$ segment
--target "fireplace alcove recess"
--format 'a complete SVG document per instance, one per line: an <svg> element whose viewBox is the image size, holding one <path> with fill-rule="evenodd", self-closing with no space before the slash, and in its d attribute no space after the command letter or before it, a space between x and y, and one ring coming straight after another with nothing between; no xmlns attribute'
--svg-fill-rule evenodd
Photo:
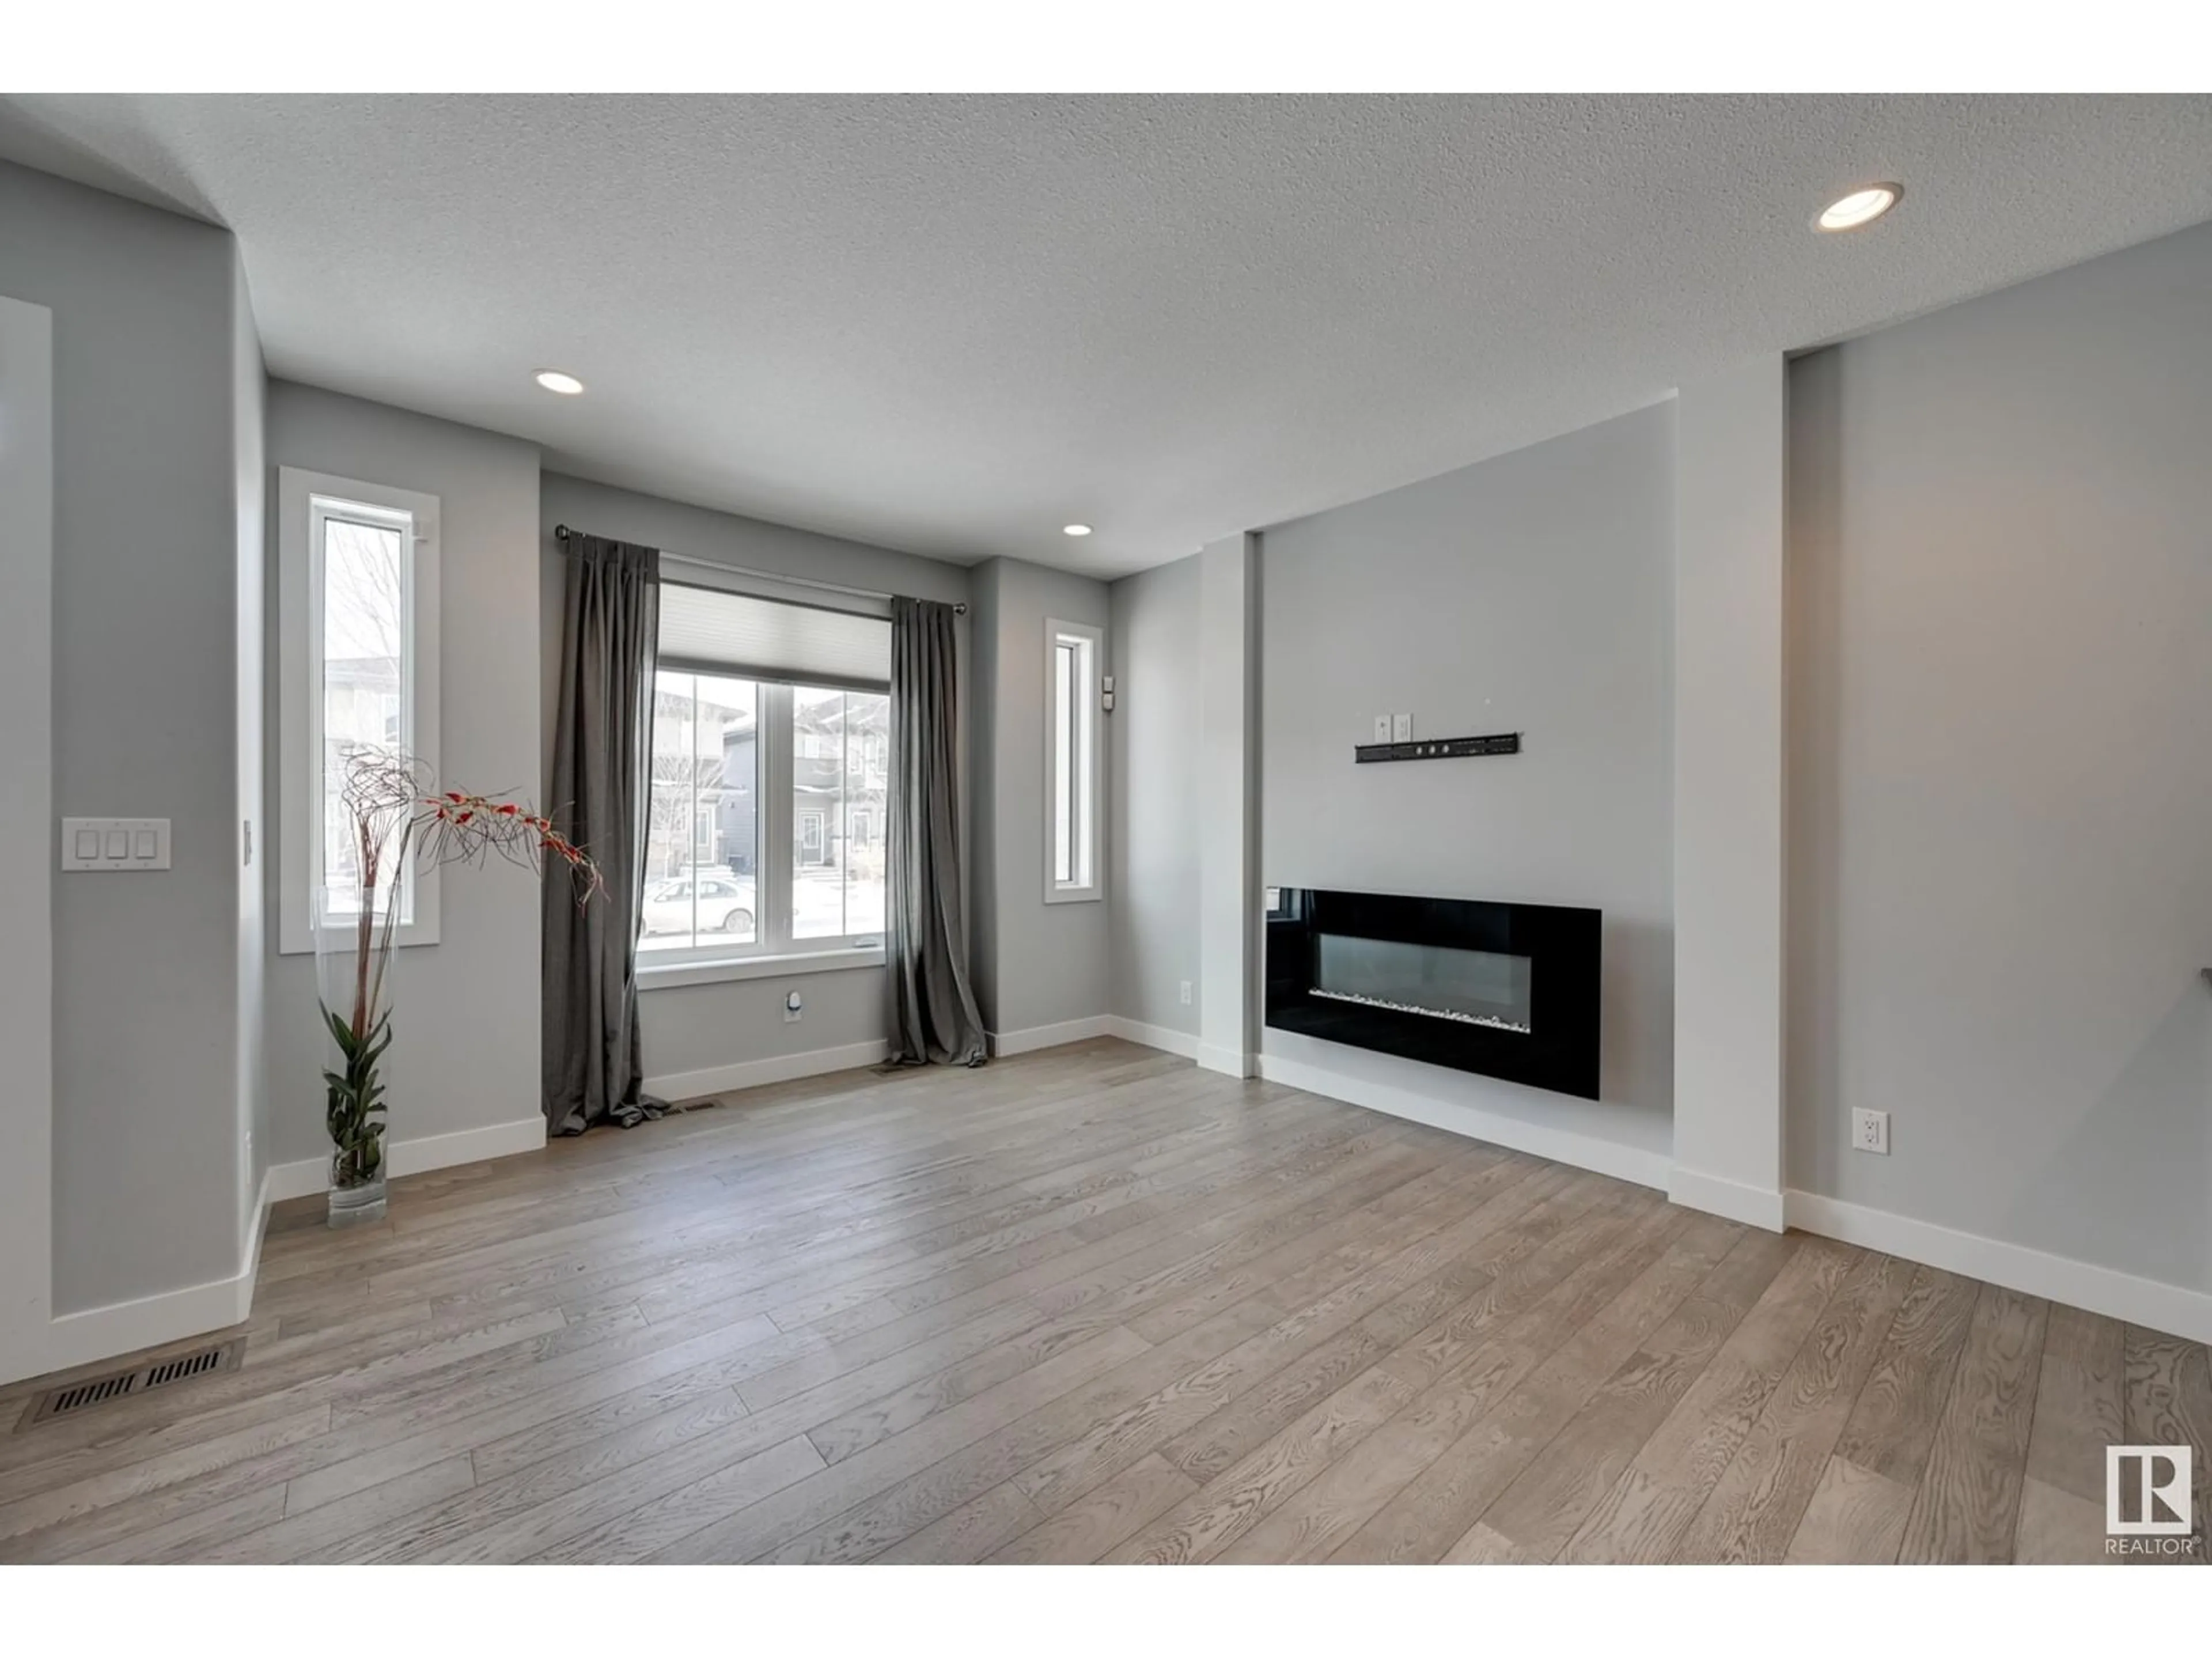
<svg viewBox="0 0 2212 1659"><path fill-rule="evenodd" d="M1587 1098L1599 1098L1601 912L1595 909L1285 887L1267 889L1265 1018L1269 1027Z"/></svg>

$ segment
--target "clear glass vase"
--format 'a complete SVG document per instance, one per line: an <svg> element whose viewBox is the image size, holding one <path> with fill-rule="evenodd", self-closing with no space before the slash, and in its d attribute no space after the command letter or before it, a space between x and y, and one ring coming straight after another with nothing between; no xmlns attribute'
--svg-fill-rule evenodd
<svg viewBox="0 0 2212 1659"><path fill-rule="evenodd" d="M385 1058L392 1039L393 973L396 964L397 890L330 885L319 896L315 921L315 941L326 1099L326 1126L332 1146L328 1212L329 1225L339 1228L380 1221L386 1212Z"/></svg>

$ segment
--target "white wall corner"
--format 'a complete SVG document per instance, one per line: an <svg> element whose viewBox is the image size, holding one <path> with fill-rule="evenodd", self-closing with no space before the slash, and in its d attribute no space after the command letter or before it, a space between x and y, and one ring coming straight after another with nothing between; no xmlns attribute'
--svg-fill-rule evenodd
<svg viewBox="0 0 2212 1659"><path fill-rule="evenodd" d="M60 1316L52 1320L42 1367L28 1375L72 1369L142 1350L218 1332L246 1322L251 1316L269 1207L274 1200L273 1170L264 1172L236 1273L220 1279Z"/></svg>
<svg viewBox="0 0 2212 1659"><path fill-rule="evenodd" d="M1208 544L1200 553L1199 721L1200 1029L1197 1060L1202 1067L1243 1078L1256 1074L1261 939L1259 884L1259 716L1260 536L1248 532Z"/></svg>
<svg viewBox="0 0 2212 1659"><path fill-rule="evenodd" d="M1785 1195L1779 1188L1771 1190L1698 1172L1677 1164L1670 1168L1665 1185L1668 1196L1672 1203L1778 1233L1786 1230Z"/></svg>
<svg viewBox="0 0 2212 1659"><path fill-rule="evenodd" d="M1006 1058L1115 1034L1113 1016L1099 1015L1004 1033L987 1033L990 1052L995 1058Z"/></svg>
<svg viewBox="0 0 2212 1659"><path fill-rule="evenodd" d="M1224 1048L1200 1042L1194 1048L1194 1058L1201 1068L1234 1078L1250 1079L1261 1075L1260 1056L1249 1049Z"/></svg>
<svg viewBox="0 0 2212 1659"><path fill-rule="evenodd" d="M1109 1016L1106 1034L1130 1042L1156 1049L1186 1059L1197 1060L1200 1048L1199 1039L1192 1034L1119 1016Z"/></svg>

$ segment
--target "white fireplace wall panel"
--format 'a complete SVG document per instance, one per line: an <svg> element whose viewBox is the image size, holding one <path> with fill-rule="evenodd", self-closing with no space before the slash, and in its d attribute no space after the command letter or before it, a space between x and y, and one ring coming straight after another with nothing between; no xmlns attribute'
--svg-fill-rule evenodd
<svg viewBox="0 0 2212 1659"><path fill-rule="evenodd" d="M1677 525L1674 581L1674 702L1675 1121L1670 1193L1678 1201L1773 1230L1783 1226L1782 1152L1784 874L1784 361L1772 353L1681 388L1676 406Z"/></svg>

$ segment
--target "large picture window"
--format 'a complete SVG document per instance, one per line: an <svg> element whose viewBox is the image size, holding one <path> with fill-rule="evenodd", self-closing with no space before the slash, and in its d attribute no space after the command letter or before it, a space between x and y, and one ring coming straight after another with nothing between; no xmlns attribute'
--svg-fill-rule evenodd
<svg viewBox="0 0 2212 1659"><path fill-rule="evenodd" d="M664 966L881 947L884 922L889 743L889 623L883 619L665 581L652 738L652 778L640 951L646 963Z"/></svg>
<svg viewBox="0 0 2212 1659"><path fill-rule="evenodd" d="M356 915L362 901L357 849L338 791L348 757L361 747L385 748L412 755L435 769L438 746L437 681L438 504L435 496L287 468L280 470L279 512L281 867L280 945L286 953L312 951L317 906L338 915ZM435 870L409 868L398 890L401 945L436 942L438 922Z"/></svg>

